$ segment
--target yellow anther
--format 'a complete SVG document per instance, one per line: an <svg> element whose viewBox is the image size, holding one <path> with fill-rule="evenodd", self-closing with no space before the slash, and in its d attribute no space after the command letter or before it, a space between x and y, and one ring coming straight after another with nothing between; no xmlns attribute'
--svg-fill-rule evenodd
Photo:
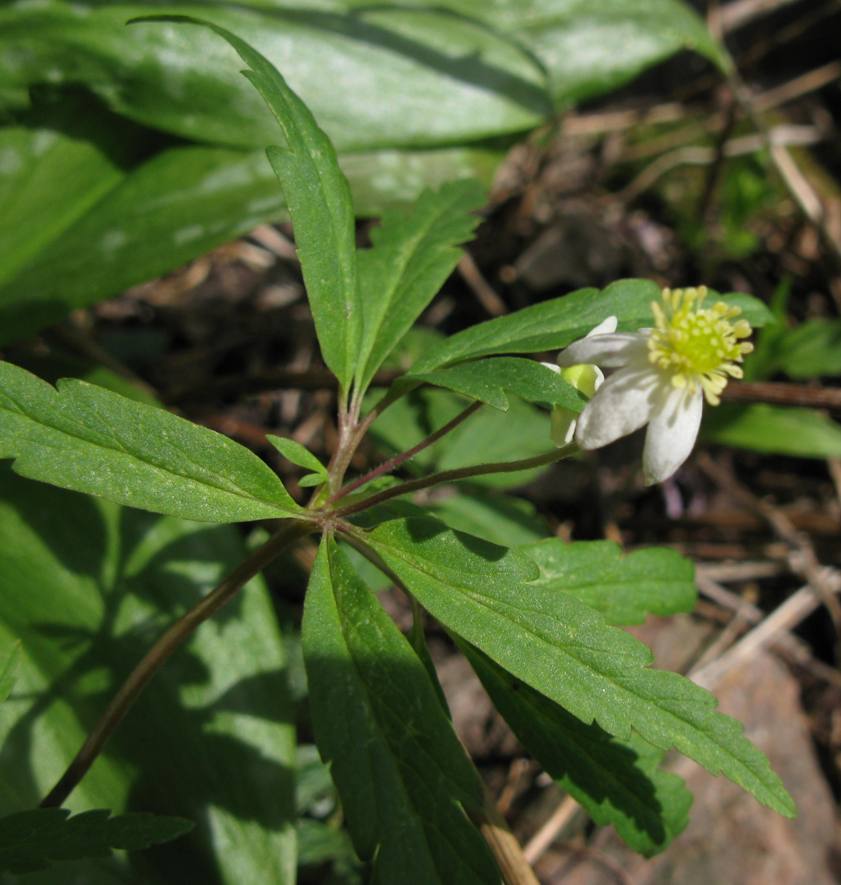
<svg viewBox="0 0 841 885"><path fill-rule="evenodd" d="M710 307L703 306L708 293L705 286L686 289L663 289L662 304L653 301L651 306L655 324L648 341L649 361L670 375L673 386L700 385L707 400L712 406L718 404L720 396L730 377L742 378L742 371L738 364L754 348L749 342L739 341L751 335L751 325L744 319L733 321L742 311L719 301Z"/></svg>

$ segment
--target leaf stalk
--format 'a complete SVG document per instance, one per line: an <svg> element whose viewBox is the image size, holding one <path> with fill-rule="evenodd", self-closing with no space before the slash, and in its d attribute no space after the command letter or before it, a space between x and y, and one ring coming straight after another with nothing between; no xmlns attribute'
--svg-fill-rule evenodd
<svg viewBox="0 0 841 885"><path fill-rule="evenodd" d="M347 484L329 499L329 503L333 504L364 485L381 476L389 474L449 433L466 420L482 406L482 402L474 402L440 428L409 449L390 458L368 472Z"/></svg>
<svg viewBox="0 0 841 885"><path fill-rule="evenodd" d="M529 458L512 461L488 463L443 471L413 480L407 481L336 510L332 515L338 519L342 519L395 498L440 484L491 474L520 471L548 465L564 459L577 451L577 446L569 445Z"/></svg>

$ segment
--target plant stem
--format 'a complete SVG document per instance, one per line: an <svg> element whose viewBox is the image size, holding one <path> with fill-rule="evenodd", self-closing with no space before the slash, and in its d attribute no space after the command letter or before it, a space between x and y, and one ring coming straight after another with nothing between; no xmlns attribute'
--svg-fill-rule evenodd
<svg viewBox="0 0 841 885"><path fill-rule="evenodd" d="M349 483L329 499L329 503L334 503L369 482L383 475L391 473L416 455L436 442L454 429L484 405L478 401L473 403L440 428L422 440L413 447L388 459L372 470Z"/></svg>
<svg viewBox="0 0 841 885"><path fill-rule="evenodd" d="M510 830L505 820L494 804L492 798L486 794L484 806L480 814L475 816L475 822L492 852L506 885L540 885L532 868L525 857L522 847L517 839Z"/></svg>
<svg viewBox="0 0 841 885"><path fill-rule="evenodd" d="M448 470L405 482L335 511L334 517L338 519L349 516L394 498L443 483L489 474L520 471L550 464L563 459L576 450L577 446L569 445L530 458L514 461L489 463Z"/></svg>
<svg viewBox="0 0 841 885"><path fill-rule="evenodd" d="M328 467L330 478L329 486L331 493L335 495L340 489L345 474L356 451L374 420L389 406L412 388L408 386L391 388L360 422L359 415L361 408L361 399L353 398L349 412L340 410L339 423L339 443Z"/></svg>
<svg viewBox="0 0 841 885"><path fill-rule="evenodd" d="M336 493L340 488L342 479L352 457L354 448L352 444L352 432L347 424L345 416L340 415L338 430L338 440L337 445L327 466L328 476L328 486L331 494ZM317 496L316 492L312 500Z"/></svg>
<svg viewBox="0 0 841 885"><path fill-rule="evenodd" d="M123 719L149 681L174 652L178 649L197 627L235 597L246 583L276 558L281 551L314 530L315 524L302 521L296 521L285 525L263 545L242 562L212 591L188 611L161 636L126 679L86 739L83 745L60 779L41 803L41 807L60 807L86 774L113 732Z"/></svg>

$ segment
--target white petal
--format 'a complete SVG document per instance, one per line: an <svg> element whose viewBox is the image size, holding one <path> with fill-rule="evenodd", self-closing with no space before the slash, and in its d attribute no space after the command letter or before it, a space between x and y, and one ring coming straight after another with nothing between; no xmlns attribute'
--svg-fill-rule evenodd
<svg viewBox="0 0 841 885"><path fill-rule="evenodd" d="M560 366L555 363L541 362L541 365L549 369L558 374L560 374L561 370Z"/></svg>
<svg viewBox="0 0 841 885"><path fill-rule="evenodd" d="M591 337L603 334L610 334L615 332L618 324L617 316L609 316L592 329L585 337Z"/></svg>
<svg viewBox="0 0 841 885"><path fill-rule="evenodd" d="M575 342L559 354L557 361L561 367L583 364L595 364L609 368L620 368L636 358L644 357L647 348L646 337L637 333L618 333L586 337Z"/></svg>
<svg viewBox="0 0 841 885"><path fill-rule="evenodd" d="M666 393L650 421L643 454L643 467L647 484L661 482L670 477L683 463L692 451L698 432L702 415L703 395L700 388L673 388Z"/></svg>
<svg viewBox="0 0 841 885"><path fill-rule="evenodd" d="M655 369L648 365L624 368L608 378L595 394L579 417L575 437L578 444L585 449L599 448L642 427L650 418L657 403L662 398L658 391L663 382Z"/></svg>

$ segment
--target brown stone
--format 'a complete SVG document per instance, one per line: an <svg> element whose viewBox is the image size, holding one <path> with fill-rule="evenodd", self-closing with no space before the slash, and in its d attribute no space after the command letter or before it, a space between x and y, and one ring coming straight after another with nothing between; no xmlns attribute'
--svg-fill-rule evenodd
<svg viewBox="0 0 841 885"><path fill-rule="evenodd" d="M832 797L815 757L809 726L800 703L798 682L774 656L760 652L747 664L728 674L715 690L722 710L745 723L747 736L763 750L797 802L799 814L796 820L784 819L723 778L715 778L687 760L678 759L672 769L684 776L695 797L689 828L661 856L648 860L638 857L622 845L611 829L600 832L591 843L590 850L576 861L557 852L546 856L538 869L542 882L569 885L605 885L623 881L641 885L831 885L838 882L838 829Z"/></svg>

